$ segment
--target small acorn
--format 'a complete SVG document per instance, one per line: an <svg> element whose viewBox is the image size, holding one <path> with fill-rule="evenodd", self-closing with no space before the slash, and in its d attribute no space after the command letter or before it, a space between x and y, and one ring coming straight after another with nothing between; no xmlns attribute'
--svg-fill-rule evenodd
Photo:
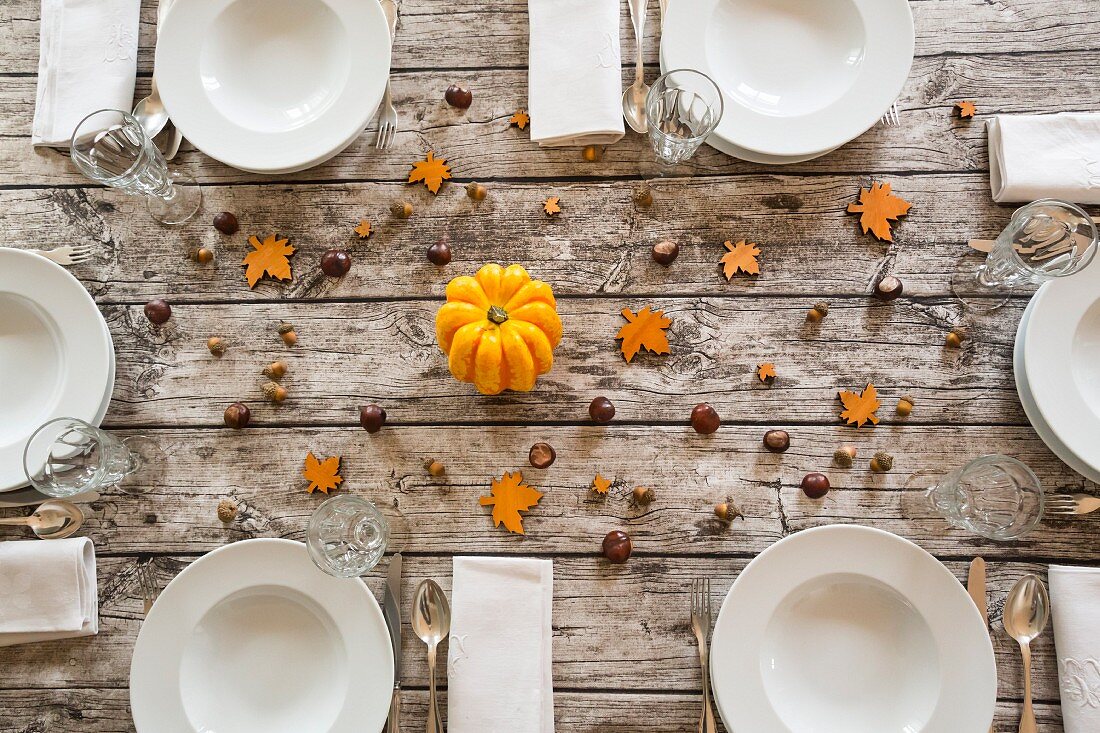
<svg viewBox="0 0 1100 733"><path fill-rule="evenodd" d="M589 145L582 149L582 155L583 159L589 162L597 162L602 159L605 150L603 146Z"/></svg>
<svg viewBox="0 0 1100 733"><path fill-rule="evenodd" d="M250 419L250 411L248 407L242 403L237 402L228 406L224 412L223 418L227 427L237 429L241 429L248 426Z"/></svg>
<svg viewBox="0 0 1100 733"><path fill-rule="evenodd" d="M902 417L907 417L911 414L914 404L914 399L910 396L907 395L900 398L897 404L896 409L897 414Z"/></svg>
<svg viewBox="0 0 1100 733"><path fill-rule="evenodd" d="M655 500L655 494L651 488L639 486L633 489L632 495L634 502L641 506L645 506L651 503Z"/></svg>
<svg viewBox="0 0 1100 733"><path fill-rule="evenodd" d="M884 301L891 301L899 297L903 291L903 285L900 279L891 275L887 275L879 280L876 284L873 294L875 298Z"/></svg>
<svg viewBox="0 0 1100 733"><path fill-rule="evenodd" d="M261 389L266 399L275 403L280 403L284 401L288 395L288 390L284 387L272 381L263 384Z"/></svg>
<svg viewBox="0 0 1100 733"><path fill-rule="evenodd" d="M883 473L891 471L893 467L894 460L893 456L885 452L880 451L875 453L870 462L870 467L873 472L878 473Z"/></svg>
<svg viewBox="0 0 1100 733"><path fill-rule="evenodd" d="M714 508L715 515L722 521L729 522L737 518L745 518L735 504L728 502L716 504Z"/></svg>
<svg viewBox="0 0 1100 733"><path fill-rule="evenodd" d="M229 499L222 499L217 506L217 516L220 521L224 523L232 522L236 518L238 510L237 505Z"/></svg>
<svg viewBox="0 0 1100 733"><path fill-rule="evenodd" d="M297 335L293 325L284 322L279 326L277 330L285 345L290 346L294 346L297 342Z"/></svg>
<svg viewBox="0 0 1100 733"><path fill-rule="evenodd" d="M487 194L487 188L483 185L472 180L466 187L466 191L469 198L475 201L481 201L485 199Z"/></svg>
<svg viewBox="0 0 1100 733"><path fill-rule="evenodd" d="M834 451L833 460L836 465L843 468L850 468L854 464L854 460L857 454L857 449L853 446L844 446Z"/></svg>
<svg viewBox="0 0 1100 733"><path fill-rule="evenodd" d="M391 203L390 211L391 215L400 219L409 219L413 213L413 207L411 203L402 201Z"/></svg>
<svg viewBox="0 0 1100 733"><path fill-rule="evenodd" d="M652 259L659 264L665 267L669 267L674 262L678 256L679 248L677 244L670 240L663 240L656 243L652 249Z"/></svg>
<svg viewBox="0 0 1100 733"><path fill-rule="evenodd" d="M440 477L446 474L446 469L443 463L431 458L429 458L424 460L424 466L430 475L437 477Z"/></svg>
<svg viewBox="0 0 1100 733"><path fill-rule="evenodd" d="M632 197L633 203L637 206L643 208L648 208L652 206L654 202L652 190L648 185L643 185L635 190Z"/></svg>
<svg viewBox="0 0 1100 733"><path fill-rule="evenodd" d="M828 315L829 309L828 303L824 302L818 302L807 313L807 320L811 322L819 322Z"/></svg>
<svg viewBox="0 0 1100 733"><path fill-rule="evenodd" d="M957 328L949 332L945 338L945 345L950 348L960 348L966 337L965 330Z"/></svg>
<svg viewBox="0 0 1100 733"><path fill-rule="evenodd" d="M193 250L190 254L190 258L194 261L200 264L206 264L213 260L214 256L212 251L209 249L204 247L200 247Z"/></svg>
<svg viewBox="0 0 1100 733"><path fill-rule="evenodd" d="M263 375L274 381L278 381L288 372L288 365L283 361L279 360L271 363L264 367L262 371Z"/></svg>
<svg viewBox="0 0 1100 733"><path fill-rule="evenodd" d="M208 349L213 356L220 357L225 353L226 347L224 340L219 337L212 337L208 339L207 344Z"/></svg>

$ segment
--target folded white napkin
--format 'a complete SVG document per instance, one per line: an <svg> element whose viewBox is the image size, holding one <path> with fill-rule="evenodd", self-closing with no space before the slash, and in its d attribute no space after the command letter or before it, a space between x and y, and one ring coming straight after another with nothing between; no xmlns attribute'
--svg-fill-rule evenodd
<svg viewBox="0 0 1100 733"><path fill-rule="evenodd" d="M78 123L90 113L102 109L130 110L133 104L140 5L140 0L42 0L40 32L40 56L35 114L32 129L32 145L67 147Z"/></svg>
<svg viewBox="0 0 1100 733"><path fill-rule="evenodd" d="M448 710L447 723L448 733L554 733L551 614L553 590L553 568L550 560L471 557L455 557L453 563L452 620L449 648Z"/></svg>
<svg viewBox="0 0 1100 733"><path fill-rule="evenodd" d="M622 90L619 33L620 0L528 0L530 32L529 57L529 90L530 138L543 146L558 146L610 144L622 139L624 132L621 99Z"/></svg>
<svg viewBox="0 0 1100 733"><path fill-rule="evenodd" d="M1053 627L1056 649L1064 733L1095 733L1100 730L1100 569L1062 566L1050 566L1049 579Z"/></svg>
<svg viewBox="0 0 1100 733"><path fill-rule="evenodd" d="M0 542L0 646L98 634L98 607L94 546L89 538L69 538L58 540L12 540Z"/></svg>
<svg viewBox="0 0 1100 733"><path fill-rule="evenodd" d="M1081 204L1100 204L1100 113L1063 113L1043 115L997 115L987 124L991 186L994 200L998 202L1028 202L1043 198L1055 198Z"/></svg>

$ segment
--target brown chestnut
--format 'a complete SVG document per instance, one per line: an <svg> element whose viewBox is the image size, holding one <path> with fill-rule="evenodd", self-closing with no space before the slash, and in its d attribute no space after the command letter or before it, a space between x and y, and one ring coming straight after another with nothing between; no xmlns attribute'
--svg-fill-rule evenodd
<svg viewBox="0 0 1100 733"><path fill-rule="evenodd" d="M472 103L472 92L468 89L456 84L452 84L445 90L445 99L450 105L460 109L468 109Z"/></svg>
<svg viewBox="0 0 1100 733"><path fill-rule="evenodd" d="M884 301L891 301L899 297L903 291L903 285L900 279L891 275L887 275L879 280L876 285L873 293L875 298Z"/></svg>
<svg viewBox="0 0 1100 733"><path fill-rule="evenodd" d="M807 497L814 499L819 499L824 497L828 492L830 488L830 483L828 479L824 474L816 472L812 472L805 475L801 482L801 488Z"/></svg>
<svg viewBox="0 0 1100 733"><path fill-rule="evenodd" d="M250 411L248 407L242 403L238 402L228 406L224 412L224 421L227 427L237 429L241 429L248 426L250 419Z"/></svg>
<svg viewBox="0 0 1100 733"><path fill-rule="evenodd" d="M529 461L532 466L539 469L545 469L551 466L554 462L556 458L556 451L550 444L543 442L538 442L531 446L529 453Z"/></svg>
<svg viewBox="0 0 1100 733"><path fill-rule="evenodd" d="M214 227L220 232L227 235L235 234L239 229L239 223L236 216L230 212L224 211L215 215L212 222Z"/></svg>
<svg viewBox="0 0 1100 733"><path fill-rule="evenodd" d="M381 429L386 420L387 415L385 410L376 404L372 404L360 407L360 421L363 428L369 433L376 433Z"/></svg>
<svg viewBox="0 0 1100 733"><path fill-rule="evenodd" d="M321 268L324 274L330 277L341 277L345 275L349 272L351 265L351 260L350 256L346 251L335 249L329 249L324 252L321 259Z"/></svg>
<svg viewBox="0 0 1100 733"><path fill-rule="evenodd" d="M700 403L694 407L691 413L691 424L695 431L701 434L711 434L718 430L720 423L720 419L718 414L714 408L708 403Z"/></svg>
<svg viewBox="0 0 1100 733"><path fill-rule="evenodd" d="M589 413L592 420L599 423L607 423L612 420L616 412L614 404L607 397L599 396L592 400L589 407Z"/></svg>
<svg viewBox="0 0 1100 733"><path fill-rule="evenodd" d="M616 530L608 533L605 537L602 544L602 552L604 557L609 561L613 563L624 563L630 556L632 552L632 543L628 535L624 532Z"/></svg>
<svg viewBox="0 0 1100 733"><path fill-rule="evenodd" d="M652 249L652 259L663 266L668 267L674 262L678 255L679 251L678 245L674 242L670 240L662 240L654 245Z"/></svg>
<svg viewBox="0 0 1100 733"><path fill-rule="evenodd" d="M789 435L786 431L780 430L769 430L764 434L763 441L764 446L771 452L776 453L784 453L790 446L790 440Z"/></svg>
<svg viewBox="0 0 1100 733"><path fill-rule="evenodd" d="M442 237L427 248L427 257L430 262L437 266L444 266L450 263L452 258L452 254L451 249L446 237Z"/></svg>
<svg viewBox="0 0 1100 733"><path fill-rule="evenodd" d="M148 302L144 307L144 314L149 321L156 325L161 325L167 322L171 318L172 312L170 304L166 301L162 299L155 299Z"/></svg>

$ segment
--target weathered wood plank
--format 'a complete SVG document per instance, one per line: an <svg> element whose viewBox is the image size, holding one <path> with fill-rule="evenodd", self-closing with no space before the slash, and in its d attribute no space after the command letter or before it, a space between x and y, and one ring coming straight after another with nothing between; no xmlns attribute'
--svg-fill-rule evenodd
<svg viewBox="0 0 1100 733"><path fill-rule="evenodd" d="M131 733L134 729L128 709L128 691L116 688L0 691L0 708L12 714L0 720L0 733ZM611 730L623 733L691 733L696 731L699 697L691 694L612 694L573 692L560 692L555 695L555 729L561 733L606 733ZM423 729L427 706L427 693L422 691L405 691L402 700L402 724L410 730ZM1059 733L1063 732L1058 705L1038 704L1036 710L1040 733ZM995 731L999 733L1015 733L1018 723L1019 705L1003 702L998 705ZM441 694L441 704L446 700L446 692ZM725 730L719 721L719 730ZM442 713L446 721L445 706Z"/></svg>
<svg viewBox="0 0 1100 733"><path fill-rule="evenodd" d="M232 183L286 180L405 180L410 164L430 148L447 158L460 179L537 179L653 175L652 155L646 137L630 134L609 149L600 163L584 162L576 148L540 148L506 121L516 108L526 106L526 73L521 70L477 71L475 104L466 114L443 103L442 91L456 76L448 71L406 72L394 76L394 93L402 128L389 150L377 151L372 127L345 152L319 167L285 176L266 177L233 170L186 146L172 165L207 183ZM988 166L984 117L997 113L1048 112L1095 109L1100 103L1100 90L1087 82L1100 60L1097 51L1075 51L1070 53L986 56L952 56L918 59L901 100L903 126L896 128L877 126L836 152L815 160L782 168L784 172L840 172L866 174L895 171L942 171L985 170ZM33 114L35 77L8 78L0 90L0 166L7 185L83 184L85 180L62 151L30 149L28 135ZM677 172L692 175L740 174L766 171L767 167L738 161L705 145L694 159ZM981 116L971 122L954 118L952 105L961 99L976 99ZM139 79L137 98L148 93L148 78ZM632 79L632 69L623 74Z"/></svg>
<svg viewBox="0 0 1100 733"><path fill-rule="evenodd" d="M595 557L555 558L554 641L554 685L562 689L644 692L649 689L695 691L700 683L695 644L689 623L687 590L693 576L711 576L715 594L724 594L748 561L740 559L634 557L624 566L611 566ZM0 686L6 689L128 685L130 659L141 620L141 594L135 577L137 560L130 558L100 558L101 633L98 637L6 648L4 665L0 667ZM1003 631L999 615L1010 587L1025 573L1034 572L1045 576L1045 565L992 562L989 568L992 634L999 674L999 696L1007 700L1019 700L1023 686L1018 646ZM450 593L451 558L406 556L403 607L409 607L415 587L422 578L433 577ZM1053 635L1047 632L1033 644L1036 699L1058 701ZM427 672L422 643L411 633L403 634L403 682L414 687L427 685ZM158 557L154 564L162 584L173 578L190 560L186 558ZM367 584L377 593L381 593L384 564L372 572ZM965 579L968 564L956 561L946 564L958 578Z"/></svg>
<svg viewBox="0 0 1100 733"><path fill-rule="evenodd" d="M1100 548L1095 541L1098 517L1044 522L1022 542L993 543L952 527L929 509L917 491L903 491L907 479L917 471L949 470L981 454L1000 452L1028 462L1048 489L1096 490L1052 456L1029 428L885 426L868 429L776 425L790 431L792 447L783 455L767 454L760 441L765 427L724 427L711 437L699 436L686 427L387 427L373 436L357 428L137 431L156 438L172 460L143 472L135 482L149 491L138 498L112 492L94 505L84 530L102 553L201 553L233 540L257 537L303 539L308 518L323 497L306 494L301 468L306 453L342 456L343 488L371 497L390 520L393 549L422 553L595 554L606 532L626 528L639 555L752 556L794 530L831 523L861 523L898 533L939 556L1000 558L1100 562ZM496 530L476 498L489 492L491 478L519 469L546 495L527 517L525 537ZM798 485L809 471L826 471L834 488L822 502L806 499ZM528 447L542 439L557 448L556 464L543 472L527 464ZM713 505L730 498L746 516L728 526L712 516ZM240 503L241 519L228 527L217 520L215 508L224 496ZM832 466L832 454L842 443L859 447L857 466L847 470ZM867 463L875 451L886 449L896 457L891 474L872 474ZM648 508L635 505L629 494L638 484L653 488L658 500ZM588 491L596 471L615 482L605 500ZM431 478L421 464L431 457L447 466L446 478ZM19 537L25 530L0 527L0 536Z"/></svg>

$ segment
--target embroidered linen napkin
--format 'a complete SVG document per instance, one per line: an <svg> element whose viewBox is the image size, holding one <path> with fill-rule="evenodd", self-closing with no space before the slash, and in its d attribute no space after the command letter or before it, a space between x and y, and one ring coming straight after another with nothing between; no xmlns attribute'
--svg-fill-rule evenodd
<svg viewBox="0 0 1100 733"><path fill-rule="evenodd" d="M529 103L531 140L550 147L614 143L623 137L625 131L621 103L622 88L619 37L620 0L528 0L530 32L529 57Z"/></svg>
<svg viewBox="0 0 1100 733"><path fill-rule="evenodd" d="M456 557L453 562L452 621L449 648L448 712L447 725L448 733L554 733L551 614L553 590L552 561L508 558Z"/></svg>
<svg viewBox="0 0 1100 733"><path fill-rule="evenodd" d="M77 124L90 113L102 109L130 110L133 104L140 0L42 0L40 28L40 55L35 114L32 127L32 145L67 147Z"/></svg>
<svg viewBox="0 0 1100 733"><path fill-rule="evenodd" d="M1100 204L1100 113L1063 113L1043 115L998 115L987 124L991 186L994 200L998 202L1028 202L1043 198L1057 198L1080 204Z"/></svg>
<svg viewBox="0 0 1100 733"><path fill-rule="evenodd" d="M1049 573L1052 619L1056 650L1063 722L1065 733L1095 733L1100 730L1100 569L1063 566L1050 566Z"/></svg>
<svg viewBox="0 0 1100 733"><path fill-rule="evenodd" d="M94 548L89 538L69 538L57 540L0 541L0 646L98 634L98 606Z"/></svg>

